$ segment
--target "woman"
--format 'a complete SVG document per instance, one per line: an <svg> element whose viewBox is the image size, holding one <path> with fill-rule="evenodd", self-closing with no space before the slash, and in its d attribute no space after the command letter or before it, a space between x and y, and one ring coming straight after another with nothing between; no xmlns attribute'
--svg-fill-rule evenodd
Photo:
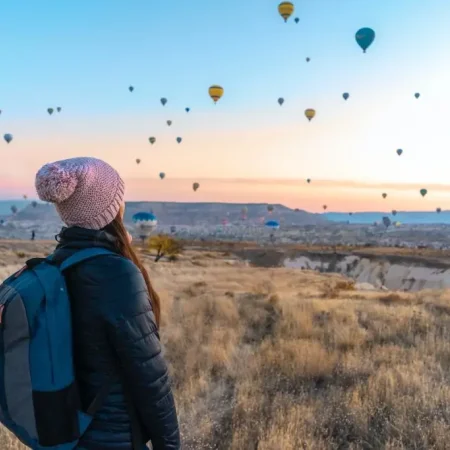
<svg viewBox="0 0 450 450"><path fill-rule="evenodd" d="M44 165L36 175L36 189L40 199L54 204L63 222L67 225L57 237L59 244L55 252L55 262L60 263L75 252L84 248L101 247L114 252L84 262L67 271L66 279L71 299L74 336L74 362L82 405L85 409L106 384L106 394L91 426L82 437L78 449L83 450L139 450L145 448L145 443L151 441L154 450L173 450L181 448L177 416L166 364L162 356L158 330L160 314L160 301L150 282L148 275L131 246L131 239L123 224L124 204L124 184L118 173L103 161L93 158L74 158Z"/></svg>

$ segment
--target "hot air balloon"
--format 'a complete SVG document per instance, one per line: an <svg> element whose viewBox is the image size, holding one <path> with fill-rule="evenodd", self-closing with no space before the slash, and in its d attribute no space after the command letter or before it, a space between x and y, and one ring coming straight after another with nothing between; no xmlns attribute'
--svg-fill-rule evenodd
<svg viewBox="0 0 450 450"><path fill-rule="evenodd" d="M401 156L403 152L403 150L401 149L399 149L396 151L399 156Z"/></svg>
<svg viewBox="0 0 450 450"><path fill-rule="evenodd" d="M300 20L297 16L294 20L296 21L294 22L298 24Z"/></svg>
<svg viewBox="0 0 450 450"><path fill-rule="evenodd" d="M160 101L163 106L165 106L167 102L167 99L165 98L161 98Z"/></svg>
<svg viewBox="0 0 450 450"><path fill-rule="evenodd" d="M156 142L156 138L154 137L149 137L149 141L152 145Z"/></svg>
<svg viewBox="0 0 450 450"><path fill-rule="evenodd" d="M134 91L134 87L133 86L129 86L129 88L128 88L130 92L133 92Z"/></svg>
<svg viewBox="0 0 450 450"><path fill-rule="evenodd" d="M361 48L362 48L364 53L366 53L366 51L373 42L375 38L375 33L373 29L369 28L360 28L362 29L358 30L355 36L356 41Z"/></svg>
<svg viewBox="0 0 450 450"><path fill-rule="evenodd" d="M49 115L52 115L54 111L54 109L52 108L48 108L47 111Z"/></svg>
<svg viewBox="0 0 450 450"><path fill-rule="evenodd" d="M15 205L12 205L10 208L13 215L17 213L18 209Z"/></svg>
<svg viewBox="0 0 450 450"><path fill-rule="evenodd" d="M349 97L350 96L349 93L344 93L343 96L344 100L347 100Z"/></svg>
<svg viewBox="0 0 450 450"><path fill-rule="evenodd" d="M180 143L182 142L182 138L181 137L177 137L176 139L177 143L181 144Z"/></svg>
<svg viewBox="0 0 450 450"><path fill-rule="evenodd" d="M382 196L385 200L387 196L387 193L383 193Z"/></svg>
<svg viewBox="0 0 450 450"><path fill-rule="evenodd" d="M354 214L351 212L349 212L349 216L352 216Z"/></svg>
<svg viewBox="0 0 450 450"><path fill-rule="evenodd" d="M273 205L268 205L267 208L268 212L271 213L272 213L274 209Z"/></svg>
<svg viewBox="0 0 450 450"><path fill-rule="evenodd" d="M33 208L36 208L38 203L36 202L38 201L32 201L31 205L32 205Z"/></svg>
<svg viewBox="0 0 450 450"><path fill-rule="evenodd" d="M136 159L136 163L139 164L140 164L141 160L142 159L137 158L139 159Z"/></svg>
<svg viewBox="0 0 450 450"><path fill-rule="evenodd" d="M308 184L311 183L311 179L309 178L306 180Z"/></svg>
<svg viewBox="0 0 450 450"><path fill-rule="evenodd" d="M327 211L327 205L323 205L324 212L326 209Z"/></svg>
<svg viewBox="0 0 450 450"><path fill-rule="evenodd" d="M439 213L441 213L441 209L439 206L437 209L436 207L436 212Z"/></svg>
<svg viewBox="0 0 450 450"><path fill-rule="evenodd" d="M392 215L395 216L397 215L397 211L396 210L392 210Z"/></svg>
<svg viewBox="0 0 450 450"><path fill-rule="evenodd" d="M26 194L24 194L23 197L25 200L28 198Z"/></svg>
<svg viewBox="0 0 450 450"><path fill-rule="evenodd" d="M214 103L218 103L216 102L223 96L224 90L221 86L217 85L212 85L209 89L209 94L212 99L213 99Z"/></svg>
<svg viewBox="0 0 450 450"><path fill-rule="evenodd" d="M61 107L57 107L57 112L60 113L62 109Z"/></svg>
<svg viewBox="0 0 450 450"><path fill-rule="evenodd" d="M13 139L13 135L8 133L9 134L5 134L4 136L4 140L9 144Z"/></svg>
<svg viewBox="0 0 450 450"><path fill-rule="evenodd" d="M266 227L272 230L278 230L280 228L280 224L276 221L272 220L268 221L265 224Z"/></svg>
<svg viewBox="0 0 450 450"><path fill-rule="evenodd" d="M157 219L155 215L151 213L145 212L138 212L132 216L132 220L137 230L140 234L141 240L145 240L156 227L157 225Z"/></svg>
<svg viewBox="0 0 450 450"><path fill-rule="evenodd" d="M194 192L197 191L200 186L199 183L195 182L194 184L193 182L193 188Z"/></svg>
<svg viewBox="0 0 450 450"><path fill-rule="evenodd" d="M279 13L284 20L286 23L287 21L294 11L294 4L288 1L284 1L279 4L278 9Z"/></svg>
<svg viewBox="0 0 450 450"><path fill-rule="evenodd" d="M315 116L316 114L316 111L313 109L306 109L305 111L305 115L310 122Z"/></svg>
<svg viewBox="0 0 450 450"><path fill-rule="evenodd" d="M165 173L164 172L160 172L159 175L159 176L162 181L165 177Z"/></svg>
<svg viewBox="0 0 450 450"><path fill-rule="evenodd" d="M172 125L172 121L171 120L167 120L167 122L166 122L168 126L171 126Z"/></svg>
<svg viewBox="0 0 450 450"><path fill-rule="evenodd" d="M383 223L387 229L391 224L391 221L389 217L386 216L382 218Z"/></svg>
<svg viewBox="0 0 450 450"><path fill-rule="evenodd" d="M422 189L421 188L420 193L422 196L423 197L425 197L427 194L427 189Z"/></svg>
<svg viewBox="0 0 450 450"><path fill-rule="evenodd" d="M278 100L279 105L282 106L284 102L284 98L281 98L281 96Z"/></svg>
<svg viewBox="0 0 450 450"><path fill-rule="evenodd" d="M310 62L310 58L308 56L306 59L306 62Z"/></svg>
<svg viewBox="0 0 450 450"><path fill-rule="evenodd" d="M415 93L415 98L418 99L419 99L420 95L420 93Z"/></svg>
<svg viewBox="0 0 450 450"><path fill-rule="evenodd" d="M188 107L186 107L185 110L188 114L190 112L190 108Z"/></svg>

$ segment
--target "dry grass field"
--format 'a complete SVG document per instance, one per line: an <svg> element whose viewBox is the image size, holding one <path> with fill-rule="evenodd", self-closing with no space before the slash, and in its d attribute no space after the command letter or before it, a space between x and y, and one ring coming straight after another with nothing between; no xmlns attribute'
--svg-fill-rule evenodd
<svg viewBox="0 0 450 450"><path fill-rule="evenodd" d="M426 291L414 294L356 291L352 282L337 275L327 275L297 270L252 268L225 253L189 250L176 262L153 263L150 257L144 256L152 278L162 298L164 314L161 334L171 368L185 449L280 450L315 449L450 449L450 293ZM0 242L0 279L22 264L24 258L47 251L54 245L47 243ZM6 450L21 449L6 432L0 434L0 448Z"/></svg>

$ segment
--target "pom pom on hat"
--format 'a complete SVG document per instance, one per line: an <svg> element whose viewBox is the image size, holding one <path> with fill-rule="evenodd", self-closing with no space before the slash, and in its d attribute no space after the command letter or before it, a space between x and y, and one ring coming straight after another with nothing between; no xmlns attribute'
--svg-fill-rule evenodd
<svg viewBox="0 0 450 450"><path fill-rule="evenodd" d="M71 197L77 187L78 181L77 173L69 170L56 163L51 163L43 166L37 173L35 184L38 195L41 200L53 203L60 203Z"/></svg>
<svg viewBox="0 0 450 450"><path fill-rule="evenodd" d="M76 226L88 229L100 230L113 221L117 216L124 201L124 183L117 171L104 161L90 157L77 157L47 164L38 171L35 182L37 194L41 200L55 203L56 209L63 222L69 226Z"/></svg>

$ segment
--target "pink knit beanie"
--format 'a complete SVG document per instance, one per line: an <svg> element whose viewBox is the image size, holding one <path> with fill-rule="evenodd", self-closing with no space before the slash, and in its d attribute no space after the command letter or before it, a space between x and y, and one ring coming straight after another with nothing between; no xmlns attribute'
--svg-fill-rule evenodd
<svg viewBox="0 0 450 450"><path fill-rule="evenodd" d="M95 158L85 157L79 157L46 164L36 174L35 184L38 195L41 200L54 203L63 222L69 226L77 226L88 229L99 230L113 221L117 215L124 200L124 183L115 169L103 161Z"/></svg>

